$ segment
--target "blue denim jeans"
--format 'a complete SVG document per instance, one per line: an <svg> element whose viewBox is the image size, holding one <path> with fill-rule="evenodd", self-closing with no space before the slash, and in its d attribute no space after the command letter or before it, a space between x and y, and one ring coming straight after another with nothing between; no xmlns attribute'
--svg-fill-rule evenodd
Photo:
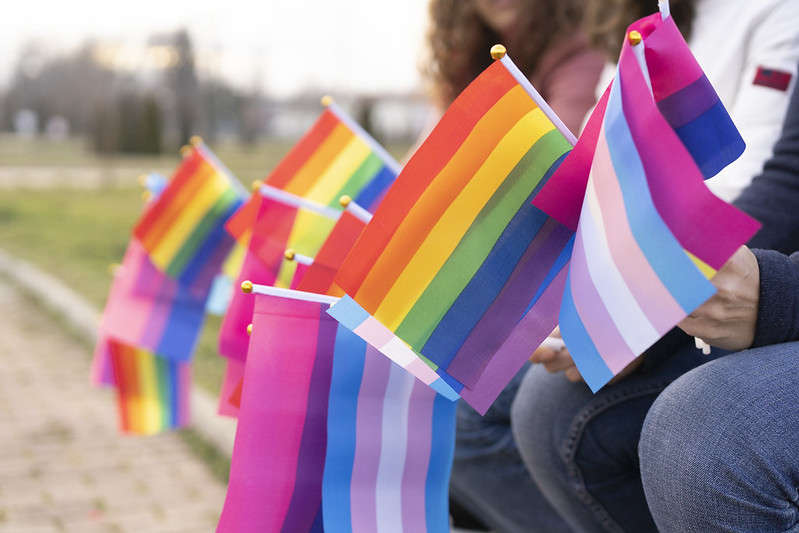
<svg viewBox="0 0 799 533"><path fill-rule="evenodd" d="M799 532L799 341L744 351L717 360L697 368L678 379L659 396L646 417L639 445L642 477L647 500L658 528L664 532Z"/></svg>
<svg viewBox="0 0 799 533"><path fill-rule="evenodd" d="M466 405L459 406L456 447L451 486L452 496L497 532L644 532L657 530L647 507L640 476L637 447L643 421L656 396L679 376L707 361L688 338L678 333L668 336L652 349L640 370L617 384L607 386L594 395L583 383L570 383L560 374L550 374L538 366L522 370L483 419ZM715 350L711 357L721 356L722 352Z"/></svg>

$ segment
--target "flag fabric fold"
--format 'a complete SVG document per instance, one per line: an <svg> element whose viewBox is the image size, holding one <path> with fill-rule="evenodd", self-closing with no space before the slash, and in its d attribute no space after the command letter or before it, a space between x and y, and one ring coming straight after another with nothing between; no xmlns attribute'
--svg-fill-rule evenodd
<svg viewBox="0 0 799 533"><path fill-rule="evenodd" d="M713 176L740 156L746 146L717 94L694 57L671 17L663 20L660 14L653 14L632 24L627 31L639 31L642 35L643 62L642 75L661 115L680 140L706 179ZM533 203L568 227L576 230L592 161L610 92L608 87L591 116L576 146L559 170L544 187Z"/></svg>

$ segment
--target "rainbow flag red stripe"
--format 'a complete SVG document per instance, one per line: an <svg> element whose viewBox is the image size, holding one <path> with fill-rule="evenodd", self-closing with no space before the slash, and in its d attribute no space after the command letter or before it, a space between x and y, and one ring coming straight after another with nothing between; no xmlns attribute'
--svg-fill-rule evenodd
<svg viewBox="0 0 799 533"><path fill-rule="evenodd" d="M117 392L121 428L124 432L145 435L153 434L166 430L186 426L189 421L189 408L191 384L191 371L190 364L161 357L147 350L142 349L111 339L109 343L111 365Z"/></svg>

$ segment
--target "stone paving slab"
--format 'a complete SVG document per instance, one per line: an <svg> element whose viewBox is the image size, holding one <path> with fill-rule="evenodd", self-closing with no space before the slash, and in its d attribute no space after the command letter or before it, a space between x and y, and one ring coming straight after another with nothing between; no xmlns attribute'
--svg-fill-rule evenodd
<svg viewBox="0 0 799 533"><path fill-rule="evenodd" d="M105 532L114 533L137 532L172 533L213 531L225 497L225 488L191 452L177 434L169 433L152 437L125 436L118 433L114 398L111 391L94 389L88 383L89 359L85 348L63 332L58 324L52 324L35 305L0 279L0 447L0 533Z"/></svg>

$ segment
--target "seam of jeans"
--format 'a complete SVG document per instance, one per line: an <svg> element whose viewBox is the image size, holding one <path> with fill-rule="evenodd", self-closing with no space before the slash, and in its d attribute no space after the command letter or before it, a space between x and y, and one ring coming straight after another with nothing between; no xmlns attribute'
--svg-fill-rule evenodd
<svg viewBox="0 0 799 533"><path fill-rule="evenodd" d="M625 533L624 529L613 519L601 503L594 498L587 489L581 472L575 461L577 446L588 423L600 413L624 401L660 392L668 386L673 380L659 380L651 385L630 387L629 389L616 391L607 395L596 402L590 403L577 414L561 447L561 458L564 462L568 474L574 482L578 498L596 517L604 529L610 533Z"/></svg>

